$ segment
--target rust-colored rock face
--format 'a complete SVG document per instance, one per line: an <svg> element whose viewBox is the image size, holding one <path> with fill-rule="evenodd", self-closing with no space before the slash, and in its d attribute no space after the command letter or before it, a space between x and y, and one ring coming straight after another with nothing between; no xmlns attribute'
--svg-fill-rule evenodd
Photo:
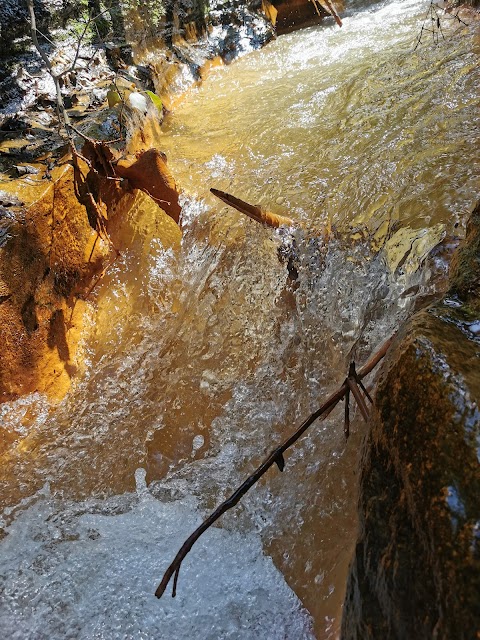
<svg viewBox="0 0 480 640"><path fill-rule="evenodd" d="M101 270L104 260L114 247L107 228L111 213L124 198L127 187L143 191L177 223L181 211L175 182L167 167L165 155L156 149L148 149L122 159L107 144L87 142L83 149L83 160L79 157L73 165L64 164L54 170L52 182L39 178L35 186L28 187L22 182L9 184L11 190L18 189L21 197L30 204L13 216L10 210L0 207L0 338L2 345L2 356L0 360L0 403L34 391L47 392L52 399L60 399L65 395L77 366L75 354L82 331L86 303L82 298L88 295L96 280L91 278ZM119 178L128 178L128 184L119 185Z"/></svg>
<svg viewBox="0 0 480 640"><path fill-rule="evenodd" d="M106 248L90 225L85 207L78 202L75 193L72 168L67 164L55 170L52 183L45 182L33 193L31 203L22 214L18 213L9 230L9 238L0 249L0 339L2 346L2 356L0 360L0 401L4 401L32 391L51 391L54 397L61 397L69 387L70 378L76 367L74 355L80 334L85 303L80 300L75 301L74 294L82 289L99 267Z"/></svg>
<svg viewBox="0 0 480 640"><path fill-rule="evenodd" d="M154 206L162 217L161 209L177 222L181 211L175 182L167 167L165 155L156 149L148 149L120 159L106 144L87 142L83 149L83 159L77 158L74 170L69 163L56 168L51 182L39 178L36 187L27 188L24 183L11 184L29 204L14 217L8 209L0 208L0 338L2 345L2 356L0 360L0 403L34 391L47 392L51 399L61 399L69 389L71 378L78 366L75 355L82 330L86 303L84 299L91 291L95 278L115 244L115 239L108 238L111 213L118 210L117 204L126 202L127 187L145 192L155 202ZM119 178L128 178L128 184L119 185ZM121 215L129 216L124 204Z"/></svg>
<svg viewBox="0 0 480 640"><path fill-rule="evenodd" d="M417 314L405 328L386 364L376 397L376 414L366 446L362 468L360 499L360 533L350 574L344 611L342 638L363 640L392 638L399 639L471 640L480 636L480 328L478 289L478 263L480 259L480 210L478 206L470 220L466 241L458 254L451 278L452 288L444 300Z"/></svg>
<svg viewBox="0 0 480 640"><path fill-rule="evenodd" d="M128 180L132 187L143 191L149 195L174 221L178 223L181 209L178 199L178 192L175 181L168 168L165 155L156 149L150 149L141 152L135 156L130 156L117 162L115 168L117 175Z"/></svg>

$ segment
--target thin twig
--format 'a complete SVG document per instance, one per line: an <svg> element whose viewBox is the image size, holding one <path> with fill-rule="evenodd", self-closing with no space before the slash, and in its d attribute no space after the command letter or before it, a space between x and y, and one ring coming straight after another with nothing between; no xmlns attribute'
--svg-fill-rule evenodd
<svg viewBox="0 0 480 640"><path fill-rule="evenodd" d="M356 383L357 381L357 383L364 393L364 394L370 403L371 404L373 404L373 400L365 386L363 384L361 380L357 378Z"/></svg>
<svg viewBox="0 0 480 640"><path fill-rule="evenodd" d="M54 42L47 37L44 33L37 28L36 30L38 34L40 34L42 37L43 38L54 47L56 46Z"/></svg>
<svg viewBox="0 0 480 640"><path fill-rule="evenodd" d="M348 386L354 397L359 407L361 413L366 422L368 421L369 415L367 406L358 386L362 384L360 379L356 371L355 362L352 362L350 365L348 376L346 381Z"/></svg>
<svg viewBox="0 0 480 640"><path fill-rule="evenodd" d="M73 125L69 124L69 128L84 140L89 142L93 145L95 144L95 140L85 134L75 127Z"/></svg>
<svg viewBox="0 0 480 640"><path fill-rule="evenodd" d="M344 434L346 439L350 438L349 437L350 431L350 409L349 405L350 397L350 389L346 390L345 398L345 402L344 423Z"/></svg>
<svg viewBox="0 0 480 640"><path fill-rule="evenodd" d="M457 21L465 26L469 26L469 24L467 23L459 17L459 14L461 7L459 6L456 13L453 13L453 11L450 15L450 12L446 10L445 13L448 15L446 16L451 15L452 18L457 20Z"/></svg>
<svg viewBox="0 0 480 640"><path fill-rule="evenodd" d="M77 45L74 58L71 64L65 69L56 76L61 77L75 70L78 59L80 52L81 46L86 34L88 29L93 22L96 26L96 21L106 13L110 10L109 9L105 9L97 15L93 17L89 17L85 23L84 28L77 41Z"/></svg>
<svg viewBox="0 0 480 640"><path fill-rule="evenodd" d="M433 1L435 0L431 0L429 7L425 16L423 22L420 32L416 40L414 51L415 51L421 43L423 34L425 32L432 33L432 38L435 45L439 45L440 35L444 41L446 38L442 26L442 17L449 17L456 20L460 23L466 26L470 26L458 16L458 9L457 13L453 13L454 7L445 7L441 16L439 12L442 8ZM430 28L425 25L430 25Z"/></svg>
<svg viewBox="0 0 480 640"><path fill-rule="evenodd" d="M162 596L171 579L175 574L172 597L175 597L179 570L183 561L195 543L206 530L210 527L227 511L235 506L248 491L267 471L272 465L277 464L280 470L283 470L285 463L283 455L285 451L291 447L320 416L330 412L346 395L350 389L346 379L341 387L331 394L321 407L309 416L293 434L278 447L272 451L264 461L236 490L230 497L220 504L217 508L186 540L165 572L161 581L155 592L157 599ZM355 375L361 380L371 372L386 354L395 336L387 340L383 345Z"/></svg>
<svg viewBox="0 0 480 640"><path fill-rule="evenodd" d="M357 403L361 413L365 421L368 422L369 415L368 410L355 380L354 378L348 376L347 381L348 386L354 397Z"/></svg>
<svg viewBox="0 0 480 640"><path fill-rule="evenodd" d="M44 62L48 72L54 82L56 94L57 106L57 111L59 122L63 122L66 126L70 125L70 119L64 105L60 84L59 77L54 71L50 60L40 45L38 40L37 33L36 17L34 7L33 0L27 0L27 5L29 12L30 19L31 35L34 45ZM70 138L69 141L71 143Z"/></svg>

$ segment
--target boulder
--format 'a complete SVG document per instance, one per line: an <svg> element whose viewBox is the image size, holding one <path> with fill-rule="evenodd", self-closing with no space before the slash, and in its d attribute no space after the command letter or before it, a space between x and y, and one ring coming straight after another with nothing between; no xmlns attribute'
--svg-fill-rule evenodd
<svg viewBox="0 0 480 640"><path fill-rule="evenodd" d="M181 207L179 203L179 193L174 179L167 166L167 160L164 153L156 149L148 149L135 155L123 158L117 162L115 168L117 175L128 180L132 188L141 190L148 194L175 222L179 222Z"/></svg>
<svg viewBox="0 0 480 640"><path fill-rule="evenodd" d="M376 409L363 454L359 505L360 530L348 581L342 626L342 639L451 640L472 640L480 637L480 253L480 206L476 207L469 221L466 238L452 265L451 289L442 300L415 315L402 330L383 367L375 402Z"/></svg>
<svg viewBox="0 0 480 640"><path fill-rule="evenodd" d="M95 275L101 268L109 249L105 243L97 242L97 232L91 227L86 209L77 199L72 167L68 163L53 169L52 180L38 180L34 186L20 180L10 183L10 187L18 190L26 204L22 207L9 202L6 194L0 199L8 205L0 215L0 227L3 231L0 249L0 341L2 348L0 363L0 402L14 399L21 395L36 391L48 393L52 400L61 399L68 389L77 365L75 354L82 333L85 304L78 296L86 290Z"/></svg>

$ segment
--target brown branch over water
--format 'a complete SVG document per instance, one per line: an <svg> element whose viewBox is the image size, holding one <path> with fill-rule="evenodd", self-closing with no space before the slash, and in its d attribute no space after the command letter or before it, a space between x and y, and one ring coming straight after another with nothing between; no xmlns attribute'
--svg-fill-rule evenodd
<svg viewBox="0 0 480 640"><path fill-rule="evenodd" d="M277 228L283 225L288 226L294 225L294 221L287 217L278 215L268 211L263 210L259 205L252 205L232 195L211 187L210 192L225 203L258 222L270 227Z"/></svg>
<svg viewBox="0 0 480 640"><path fill-rule="evenodd" d="M282 472L285 465L284 454L305 432L322 415L324 419L341 400L351 392L355 394L355 399L360 393L357 384L361 384L361 380L369 374L385 356L396 335L392 335L357 373L355 367L351 365L348 376L344 382L335 392L331 394L321 407L309 416L291 436L269 454L262 464L241 484L231 496L218 506L190 536L184 543L165 572L161 581L155 592L157 598L161 598L173 575L174 579L172 597L175 597L178 578L181 565L183 561L201 535L219 519L225 512L234 507L253 485L257 483L270 467L276 464ZM362 397L361 412L366 420L369 414L364 414L366 407Z"/></svg>

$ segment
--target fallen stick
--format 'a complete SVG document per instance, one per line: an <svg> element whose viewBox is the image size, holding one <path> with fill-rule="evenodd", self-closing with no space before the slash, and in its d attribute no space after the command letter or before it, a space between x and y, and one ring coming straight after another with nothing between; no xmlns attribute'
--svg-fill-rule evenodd
<svg viewBox="0 0 480 640"><path fill-rule="evenodd" d="M266 472L272 465L277 464L279 470L283 471L285 464L283 453L291 447L322 414L328 415L332 410L350 391L349 380L354 379L360 381L372 371L386 354L395 336L390 337L382 346L359 371L355 372L354 366L350 366L349 375L340 388L330 395L320 408L309 416L293 434L278 447L272 451L264 461L236 490L230 497L220 504L188 538L181 547L174 559L165 572L161 581L155 592L155 597L160 598L163 594L173 575L174 579L172 597L175 597L180 567L183 561L195 543L206 530L210 527L227 511L235 506L248 491Z"/></svg>
<svg viewBox="0 0 480 640"><path fill-rule="evenodd" d="M260 223L270 227L277 228L283 225L286 226L291 226L295 224L293 220L287 217L281 216L268 211L264 211L260 206L250 204L225 192L212 188L210 188L211 193L224 202L244 214Z"/></svg>

